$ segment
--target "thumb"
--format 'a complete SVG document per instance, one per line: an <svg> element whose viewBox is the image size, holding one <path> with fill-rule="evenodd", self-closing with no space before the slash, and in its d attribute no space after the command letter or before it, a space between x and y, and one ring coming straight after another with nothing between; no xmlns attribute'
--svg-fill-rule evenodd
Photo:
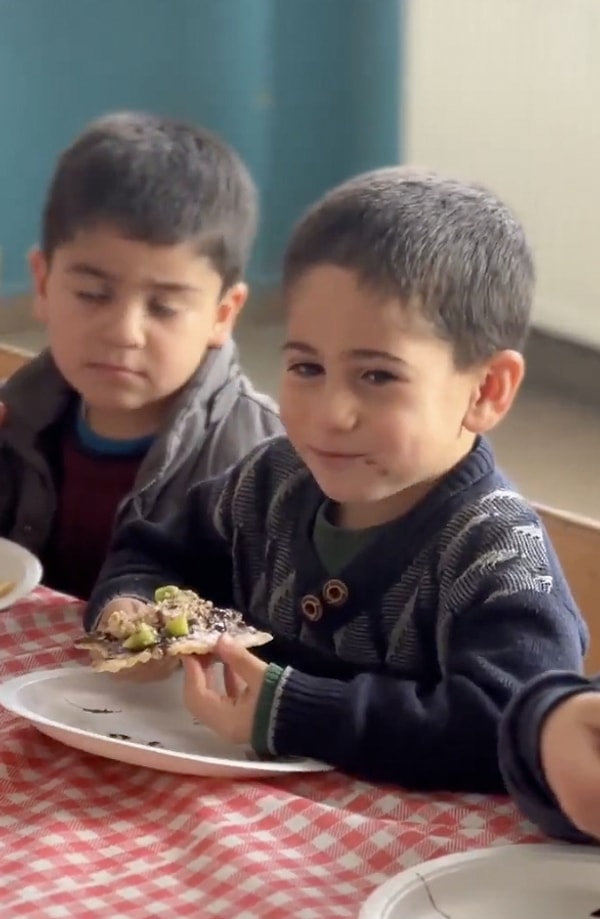
<svg viewBox="0 0 600 919"><path fill-rule="evenodd" d="M234 673L243 680L246 684L251 685L252 681L256 679L257 674L262 674L261 662L244 647L233 640L228 636L223 636L219 641L216 647L216 654L225 665L229 666Z"/></svg>

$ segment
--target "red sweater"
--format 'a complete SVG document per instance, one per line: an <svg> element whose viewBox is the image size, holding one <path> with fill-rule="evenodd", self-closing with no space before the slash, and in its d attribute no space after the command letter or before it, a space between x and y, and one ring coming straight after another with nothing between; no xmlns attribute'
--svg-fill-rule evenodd
<svg viewBox="0 0 600 919"><path fill-rule="evenodd" d="M59 462L60 468L57 511L53 535L44 559L44 583L52 588L83 599L88 598L107 553L117 507L133 487L142 456L115 456L94 454L80 446L74 432L64 436Z"/></svg>

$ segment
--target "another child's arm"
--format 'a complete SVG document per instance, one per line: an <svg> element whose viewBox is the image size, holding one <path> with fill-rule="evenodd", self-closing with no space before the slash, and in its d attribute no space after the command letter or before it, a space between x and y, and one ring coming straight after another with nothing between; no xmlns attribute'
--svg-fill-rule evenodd
<svg viewBox="0 0 600 919"><path fill-rule="evenodd" d="M600 680L590 681L576 673L553 671L537 678L527 685L508 707L502 719L499 738L499 758L507 789L524 814L549 835L575 842L584 842L600 838Z"/></svg>

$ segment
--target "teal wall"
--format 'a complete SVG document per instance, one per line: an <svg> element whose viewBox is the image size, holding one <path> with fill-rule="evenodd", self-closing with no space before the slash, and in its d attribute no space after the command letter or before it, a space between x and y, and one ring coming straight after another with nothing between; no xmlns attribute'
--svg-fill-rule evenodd
<svg viewBox="0 0 600 919"><path fill-rule="evenodd" d="M263 195L262 230L251 274L256 282L276 280L283 241L302 210L328 186L355 172L399 160L401 23L403 0L0 0L0 245L3 253L2 294L26 289L25 253L37 238L41 203L54 159L62 147L92 117L119 108L139 108L194 119L219 132L239 149L254 173Z"/></svg>

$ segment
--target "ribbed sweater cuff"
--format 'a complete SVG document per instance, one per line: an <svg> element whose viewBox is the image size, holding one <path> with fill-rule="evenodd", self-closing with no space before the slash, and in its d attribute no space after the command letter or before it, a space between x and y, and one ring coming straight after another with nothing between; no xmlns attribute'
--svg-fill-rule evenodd
<svg viewBox="0 0 600 919"><path fill-rule="evenodd" d="M251 741L252 748L259 756L276 755L276 751L272 747L270 740L272 718L279 685L285 672L284 668L271 663L266 670L255 713Z"/></svg>
<svg viewBox="0 0 600 919"><path fill-rule="evenodd" d="M277 755L305 757L330 762L339 762L344 756L344 750L348 742L348 732L350 728L344 716L347 684L336 680L314 677L293 669L289 669L284 672L278 685L271 716L270 745Z"/></svg>

